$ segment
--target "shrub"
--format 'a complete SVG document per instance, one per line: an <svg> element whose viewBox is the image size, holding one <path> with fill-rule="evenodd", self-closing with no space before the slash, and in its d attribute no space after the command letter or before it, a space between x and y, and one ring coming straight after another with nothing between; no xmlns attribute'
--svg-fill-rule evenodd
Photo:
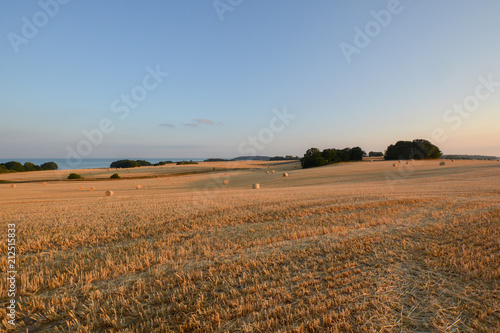
<svg viewBox="0 0 500 333"><path fill-rule="evenodd" d="M8 173L10 172L6 167L4 164L0 164L0 173Z"/></svg>
<svg viewBox="0 0 500 333"><path fill-rule="evenodd" d="M119 174L115 173L112 175L111 175L110 179L120 179L121 178Z"/></svg>
<svg viewBox="0 0 500 333"><path fill-rule="evenodd" d="M70 173L67 179L82 179L84 178L80 175L75 173Z"/></svg>
<svg viewBox="0 0 500 333"><path fill-rule="evenodd" d="M178 165L187 165L194 164L198 164L198 162L195 162L191 160L189 161L182 161L175 163Z"/></svg>

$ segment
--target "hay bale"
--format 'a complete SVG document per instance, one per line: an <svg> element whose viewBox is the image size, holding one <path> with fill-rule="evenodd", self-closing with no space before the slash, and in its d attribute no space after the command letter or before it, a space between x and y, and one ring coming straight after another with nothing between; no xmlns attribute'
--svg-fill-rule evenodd
<svg viewBox="0 0 500 333"><path fill-rule="evenodd" d="M95 191L95 187L91 187L90 186L89 191Z"/></svg>
<svg viewBox="0 0 500 333"><path fill-rule="evenodd" d="M445 162L443 161L439 163L440 166L444 166L445 164Z"/></svg>
<svg viewBox="0 0 500 333"><path fill-rule="evenodd" d="M397 165L397 163L393 163L393 167L396 167Z"/></svg>
<svg viewBox="0 0 500 333"><path fill-rule="evenodd" d="M406 161L406 165L410 164L409 163L409 161Z"/></svg>
<svg viewBox="0 0 500 333"><path fill-rule="evenodd" d="M252 184L252 189L260 189L260 184Z"/></svg>
<svg viewBox="0 0 500 333"><path fill-rule="evenodd" d="M114 195L113 191L108 190L105 192L105 196L113 196Z"/></svg>
<svg viewBox="0 0 500 333"><path fill-rule="evenodd" d="M138 185L135 187L139 190L143 188L143 186L139 184L140 185Z"/></svg>
<svg viewBox="0 0 500 333"><path fill-rule="evenodd" d="M288 173L283 173L283 177L288 177L289 176Z"/></svg>
<svg viewBox="0 0 500 333"><path fill-rule="evenodd" d="M48 184L46 182L42 182L43 187L44 186Z"/></svg>
<svg viewBox="0 0 500 333"><path fill-rule="evenodd" d="M190 178L190 181L194 181L194 178Z"/></svg>
<svg viewBox="0 0 500 333"><path fill-rule="evenodd" d="M402 160L399 160L398 163L402 163Z"/></svg>
<svg viewBox="0 0 500 333"><path fill-rule="evenodd" d="M224 186L225 185L228 185L229 183L229 179L228 181L227 179L223 181Z"/></svg>
<svg viewBox="0 0 500 333"><path fill-rule="evenodd" d="M11 184L11 188L16 188L16 185L15 184Z"/></svg>
<svg viewBox="0 0 500 333"><path fill-rule="evenodd" d="M452 159L451 162L454 162L454 159Z"/></svg>
<svg viewBox="0 0 500 333"><path fill-rule="evenodd" d="M270 171L266 170L266 174L269 174L269 172Z"/></svg>
<svg viewBox="0 0 500 333"><path fill-rule="evenodd" d="M272 170L272 173L275 173L275 170Z"/></svg>
<svg viewBox="0 0 500 333"><path fill-rule="evenodd" d="M79 186L78 189L79 190L84 190L84 187L83 186Z"/></svg>

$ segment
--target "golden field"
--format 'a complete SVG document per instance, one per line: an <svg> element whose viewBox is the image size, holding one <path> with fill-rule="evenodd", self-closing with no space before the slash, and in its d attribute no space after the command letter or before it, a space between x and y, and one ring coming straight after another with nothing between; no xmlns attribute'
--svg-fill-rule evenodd
<svg viewBox="0 0 500 333"><path fill-rule="evenodd" d="M1 175L0 192L0 216L5 234L0 241L2 267L7 267L7 223L16 223L17 259L17 328L19 332L471 332L500 332L500 163L496 161L446 161L446 166L439 166L439 161L418 161L393 167L393 161L342 163L303 171L297 162L228 162L181 166L147 167L119 171L104 169L78 170L87 179L80 181L65 180L70 171L46 171ZM0 330L6 330L7 281L3 277L0 282ZM126 178L118 180L106 180L115 172ZM114 196L105 197L105 190L113 190ZM260 189L250 189L254 183L260 183Z"/></svg>

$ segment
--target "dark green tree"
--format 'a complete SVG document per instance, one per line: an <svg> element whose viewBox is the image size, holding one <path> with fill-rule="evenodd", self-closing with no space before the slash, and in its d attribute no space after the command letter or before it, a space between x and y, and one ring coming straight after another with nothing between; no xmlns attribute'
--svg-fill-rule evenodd
<svg viewBox="0 0 500 333"><path fill-rule="evenodd" d="M25 172L26 171L38 171L43 169L40 166L36 165L35 164L30 162L26 162L24 165Z"/></svg>
<svg viewBox="0 0 500 333"><path fill-rule="evenodd" d="M19 162L15 161L11 161L3 164L5 165L5 166L8 170L18 172L24 172L25 170L24 166Z"/></svg>
<svg viewBox="0 0 500 333"><path fill-rule="evenodd" d="M42 163L41 168L43 170L58 170L58 166L57 163L53 162L47 162L43 164Z"/></svg>
<svg viewBox="0 0 500 333"><path fill-rule="evenodd" d="M359 147L355 147L349 150L349 160L354 161L359 161L363 159L363 155L364 156L367 154Z"/></svg>

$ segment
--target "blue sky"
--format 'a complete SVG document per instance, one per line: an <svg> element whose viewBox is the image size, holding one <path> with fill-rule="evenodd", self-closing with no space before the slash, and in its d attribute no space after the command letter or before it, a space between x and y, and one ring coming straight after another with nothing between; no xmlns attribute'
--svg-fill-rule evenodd
<svg viewBox="0 0 500 333"><path fill-rule="evenodd" d="M302 155L309 147L336 148L360 146L367 151L382 151L397 140L425 138L435 143L446 153L458 153L500 155L500 33L500 1L346 1L303 0L131 1L94 1L43 0L37 1L3 1L0 13L0 158L65 158L72 151L82 157L96 158L199 157L234 157L253 150L260 155ZM134 93L138 100L125 117L116 108L126 106L121 97ZM284 123L276 122L276 111L294 115ZM164 74L156 82L149 72L157 69ZM346 56L342 45L356 48L357 52ZM104 132L98 128L104 119L109 128ZM94 142L84 135L84 131L94 134Z"/></svg>

